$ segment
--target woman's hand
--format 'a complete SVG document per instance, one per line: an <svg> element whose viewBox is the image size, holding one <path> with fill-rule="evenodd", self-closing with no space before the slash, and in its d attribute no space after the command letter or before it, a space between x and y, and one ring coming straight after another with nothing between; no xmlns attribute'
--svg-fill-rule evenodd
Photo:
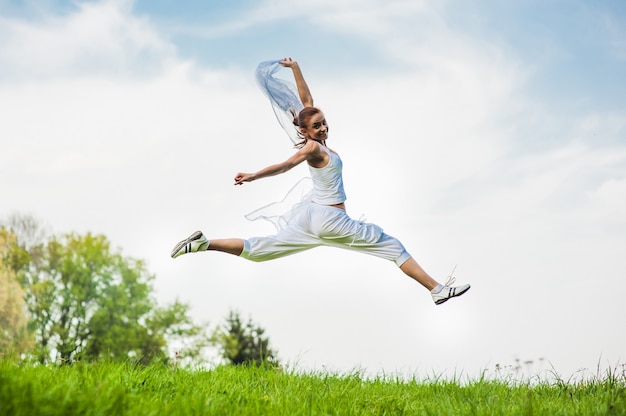
<svg viewBox="0 0 626 416"><path fill-rule="evenodd" d="M279 63L281 66L291 68L298 65L297 61L293 60L289 57L290 58L285 58L281 61Z"/></svg>
<svg viewBox="0 0 626 416"><path fill-rule="evenodd" d="M241 185L245 182L250 182L254 179L254 175L249 173L237 173L237 174L234 179L235 182L234 185Z"/></svg>

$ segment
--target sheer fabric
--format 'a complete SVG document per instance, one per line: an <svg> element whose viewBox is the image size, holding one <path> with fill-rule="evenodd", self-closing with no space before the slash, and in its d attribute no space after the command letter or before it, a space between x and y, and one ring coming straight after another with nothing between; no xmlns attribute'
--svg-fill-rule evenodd
<svg viewBox="0 0 626 416"><path fill-rule="evenodd" d="M297 95L295 86L284 79L277 78L273 76L283 67L279 64L280 60L262 61L256 68L256 80L261 90L269 100L277 120L294 145L302 140L298 133L298 128L293 123L294 118L301 110L303 106ZM280 201L273 202L251 212L244 216L249 220L253 221L261 219L266 220L273 224L277 232L287 227L291 220L297 216L303 206L311 201L313 192L312 178L304 177L295 184Z"/></svg>
<svg viewBox="0 0 626 416"><path fill-rule="evenodd" d="M304 177L295 184L280 201L273 202L255 210L245 215L245 218L251 221L262 219L268 221L273 224L277 232L287 227L290 223L308 203L312 203L313 189L312 180L308 177Z"/></svg>
<svg viewBox="0 0 626 416"><path fill-rule="evenodd" d="M283 67L279 64L280 60L263 61L257 66L256 73L256 79L259 86L265 96L269 99L275 115L280 125L285 131L294 145L301 141L297 127L293 123L294 117L303 109L303 105L299 99L295 89L295 86L286 80L274 77L274 75Z"/></svg>

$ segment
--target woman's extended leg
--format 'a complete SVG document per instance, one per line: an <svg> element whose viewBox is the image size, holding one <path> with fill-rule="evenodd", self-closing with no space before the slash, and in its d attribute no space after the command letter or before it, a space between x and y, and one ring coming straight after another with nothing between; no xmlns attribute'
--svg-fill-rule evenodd
<svg viewBox="0 0 626 416"><path fill-rule="evenodd" d="M181 255L194 252L212 250L231 254L239 256L242 252L244 248L244 240L236 238L208 240L201 231L196 231L186 239L179 242L174 248L171 253L171 257L175 258Z"/></svg>
<svg viewBox="0 0 626 416"><path fill-rule="evenodd" d="M470 289L470 285L467 284L456 287L449 286L456 280L451 276L444 285L440 284L424 271L415 260L411 257L400 266L400 269L406 274L415 280L430 291L434 302L438 305L443 303L452 298L462 295Z"/></svg>
<svg viewBox="0 0 626 416"><path fill-rule="evenodd" d="M405 274L412 278L430 291L437 287L438 282L425 272L421 266L415 261L413 257L411 257L403 263L400 268Z"/></svg>
<svg viewBox="0 0 626 416"><path fill-rule="evenodd" d="M210 240L207 251L211 250L218 251L231 254L238 256L241 254L244 248L244 240L237 238L230 238L226 239L218 239Z"/></svg>
<svg viewBox="0 0 626 416"><path fill-rule="evenodd" d="M245 240L238 238L214 239L208 240L201 231L197 231L186 239L179 242L172 251L171 257L175 258L184 254L205 251L217 251L234 255L256 262L271 260L304 251L321 245L320 240L292 227L284 230L273 236L252 237Z"/></svg>

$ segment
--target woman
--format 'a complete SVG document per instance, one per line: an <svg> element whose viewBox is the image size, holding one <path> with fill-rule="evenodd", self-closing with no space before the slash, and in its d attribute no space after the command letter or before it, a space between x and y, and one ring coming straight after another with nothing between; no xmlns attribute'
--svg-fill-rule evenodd
<svg viewBox="0 0 626 416"><path fill-rule="evenodd" d="M202 251L218 251L235 255L254 261L266 261L321 246L331 246L355 250L394 261L403 272L430 291L435 304L441 304L453 297L460 296L470 288L469 284L456 287L449 286L455 281L452 277L443 286L428 275L406 250L399 240L384 233L379 226L354 220L347 215L342 177L342 163L338 154L326 145L328 137L328 125L322 111L313 105L313 99L297 62L287 57L279 64L292 69L300 99L304 107L294 119L294 123L299 127L301 142L295 146L299 149L286 161L269 166L254 173L237 173L234 179L236 185L283 173L304 162L308 164L313 184L313 196L311 201L307 201L286 227L273 236L244 239L234 238L208 240L199 230L177 244L170 255L175 258L183 254Z"/></svg>

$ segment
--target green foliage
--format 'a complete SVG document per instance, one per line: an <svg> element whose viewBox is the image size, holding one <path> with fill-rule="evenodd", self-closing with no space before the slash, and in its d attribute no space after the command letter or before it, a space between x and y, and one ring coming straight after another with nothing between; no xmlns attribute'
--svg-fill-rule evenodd
<svg viewBox="0 0 626 416"><path fill-rule="evenodd" d="M270 363L278 364L275 355L274 351L269 348L269 338L264 336L265 330L259 326L254 324L250 318L246 324L244 324L238 312L231 310L224 325L215 332L214 336L222 350L222 356L230 363L236 365L260 365Z"/></svg>
<svg viewBox="0 0 626 416"><path fill-rule="evenodd" d="M25 298L24 292L16 277L14 270L9 265L15 261L11 256L16 253L12 249L14 246L15 236L4 228L0 228L0 358L10 356L15 358L19 358L21 354L25 352L32 347L33 339L27 328L27 320Z"/></svg>
<svg viewBox="0 0 626 416"><path fill-rule="evenodd" d="M573 384L511 384L506 382L479 380L461 384L445 380L425 381L382 378L366 379L358 374L301 373L281 371L269 367L223 366L207 371L175 370L171 367L162 365L139 366L126 363L80 363L70 366L20 366L0 360L0 414L19 416L43 414L51 416L72 414L89 415L200 415L405 415L567 415L626 415L626 379L623 373L617 378L597 380Z"/></svg>
<svg viewBox="0 0 626 416"><path fill-rule="evenodd" d="M231 311L224 325L209 337L207 325L196 325L190 318L188 305L177 301L166 307L159 307L152 296L154 276L149 273L143 261L125 257L118 251L112 250L106 236L88 233L84 235L72 234L47 237L37 221L30 217L14 215L0 231L8 237L0 241L0 283L6 282L0 288L0 353L10 349L19 355L25 352L38 363L108 360L114 362L131 361L146 364L155 361L167 361L169 351L176 349L176 363L181 357L184 363L203 361L202 354L207 348L217 343L222 350L222 357L229 363L251 365L278 364L264 329L249 320L244 324L238 313ZM19 341L16 335L20 330L24 338Z"/></svg>
<svg viewBox="0 0 626 416"><path fill-rule="evenodd" d="M162 334L169 344L175 344L177 352L177 357L184 358L195 362L199 362L203 361L202 356L203 351L208 347L213 345L213 340L208 334L208 329L206 324L199 325L194 323L189 315L189 305L177 301L166 308L154 308L146 320L147 334L149 338L152 334Z"/></svg>
<svg viewBox="0 0 626 416"><path fill-rule="evenodd" d="M187 356L198 357L202 348L210 343L204 326L194 324L188 316L188 306L178 302L164 308L158 306L152 296L152 276L142 261L125 257L120 253L112 250L106 236L69 234L58 237L54 236L44 241L34 237L42 234L35 231L36 224L18 217L12 221L18 224L17 230L26 237L23 242L19 237L6 252L6 262L16 274L24 290L29 319L29 329L34 334L36 345L32 352L36 360L42 363L57 358L62 362L106 359L116 361L132 359L145 364L154 360L167 360L168 341L184 340L183 351Z"/></svg>

